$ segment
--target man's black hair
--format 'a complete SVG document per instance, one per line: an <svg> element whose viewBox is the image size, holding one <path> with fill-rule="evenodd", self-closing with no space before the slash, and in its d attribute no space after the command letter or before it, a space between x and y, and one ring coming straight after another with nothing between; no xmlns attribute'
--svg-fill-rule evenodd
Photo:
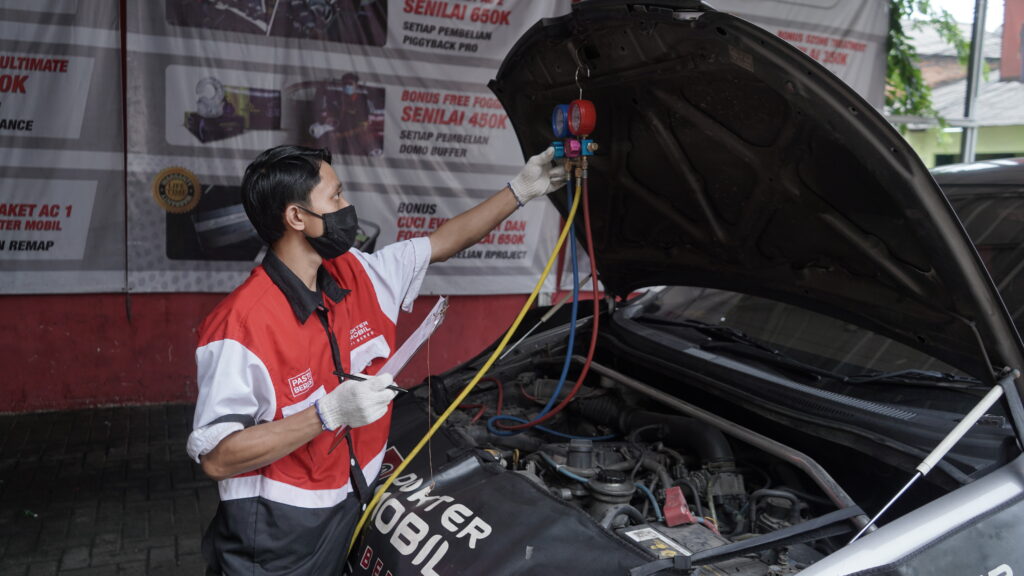
<svg viewBox="0 0 1024 576"><path fill-rule="evenodd" d="M326 149L317 149L292 145L283 145L266 150L250 163L245 172L241 186L242 203L249 219L262 239L270 245L284 235L283 215L286 207L292 203L308 204L310 192L321 181L319 172L322 161L331 164L331 153Z"/></svg>

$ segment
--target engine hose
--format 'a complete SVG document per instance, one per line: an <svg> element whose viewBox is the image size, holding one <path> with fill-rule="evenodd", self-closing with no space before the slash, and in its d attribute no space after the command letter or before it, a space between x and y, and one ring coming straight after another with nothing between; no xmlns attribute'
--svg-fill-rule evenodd
<svg viewBox="0 0 1024 576"><path fill-rule="evenodd" d="M684 459L681 454L677 451L664 445L660 442L655 445L655 450L659 452L663 452L671 458L678 464L684 464Z"/></svg>
<svg viewBox="0 0 1024 576"><path fill-rule="evenodd" d="M690 443L697 451L702 461L706 463L717 463L734 461L733 453L726 437L721 431L695 419L676 415L669 415L644 411L632 411L623 415L624 428L630 430L649 425L656 424L662 425L668 429L668 437L676 441L681 440L685 443Z"/></svg>
<svg viewBox="0 0 1024 576"><path fill-rule="evenodd" d="M641 466L645 469L654 473L655 473L664 486L671 486L672 480L665 467L661 463L647 455L644 455L641 460Z"/></svg>
<svg viewBox="0 0 1024 576"><path fill-rule="evenodd" d="M509 342L539 294L547 278L568 235L569 229L576 215L579 205L580 196L577 194L555 246L534 288L515 319L492 354L476 374L420 440L376 492L366 507L355 528L346 553L350 554L365 524L383 495L433 436L440 428L490 369Z"/></svg>
<svg viewBox="0 0 1024 576"><path fill-rule="evenodd" d="M541 458L553 469L557 472L567 477L583 484L589 483L590 479L582 475L582 471L568 466L559 464L549 455L544 452L538 452Z"/></svg>
<svg viewBox="0 0 1024 576"><path fill-rule="evenodd" d="M729 462L734 460L733 453L726 437L721 431L694 418L636 410L623 410L621 404L608 397L577 401L574 408L583 417L608 426L616 427L623 433L650 425L662 425L667 429L669 437L676 443L687 445L696 450L703 462Z"/></svg>
<svg viewBox="0 0 1024 576"><path fill-rule="evenodd" d="M846 491L828 473L823 467L807 455L756 432L682 400L606 366L594 362L593 367L595 371L666 406L674 408L691 417L697 418L711 426L729 433L734 438L758 448L791 464L808 475L838 508L851 508L857 505ZM859 529L869 524L869 517L860 513L849 520ZM583 358L575 356L576 362L583 362Z"/></svg>
<svg viewBox="0 0 1024 576"><path fill-rule="evenodd" d="M692 499L689 503L696 506L698 517L703 518L704 514L703 506L701 500L700 495L694 483L687 479L679 479L674 482L673 485L681 486L685 486L689 488L692 494Z"/></svg>
<svg viewBox="0 0 1024 576"><path fill-rule="evenodd" d="M617 517L624 514L635 520L641 524L646 523L646 519L636 508L631 505L626 504L612 509L605 514L600 523L603 528L610 529L612 524Z"/></svg>
<svg viewBox="0 0 1024 576"><path fill-rule="evenodd" d="M664 520L664 517L658 505L658 503L652 490L642 483L637 482L633 485L638 488L642 492L643 492L650 502L657 519L660 522Z"/></svg>
<svg viewBox="0 0 1024 576"><path fill-rule="evenodd" d="M582 385L589 371L596 348L597 339L599 331L600 307L600 292L598 286L598 268L594 251L592 229L590 221L588 183L588 178L586 164L586 156L583 160L582 180L583 198L583 206L588 254L591 264L593 299L593 322L590 342L587 356L577 380L570 392L559 404L548 413L529 422L513 425L502 425L495 423L501 428L507 430L521 430L533 427L546 421L562 411L575 397ZM581 194L576 194L577 202Z"/></svg>
<svg viewBox="0 0 1024 576"><path fill-rule="evenodd" d="M600 396L600 397L588 399L580 399L574 406L574 410L586 419L595 421L603 425L619 427L619 418L623 411L623 407L620 401L609 396Z"/></svg>
<svg viewBox="0 0 1024 576"><path fill-rule="evenodd" d="M518 449L522 451L531 453L542 448L543 441L535 437L531 436L499 437L489 433L486 429L475 426L466 428L463 432L467 434L473 441L477 445L499 444L503 447Z"/></svg>
<svg viewBox="0 0 1024 576"><path fill-rule="evenodd" d="M755 524L757 505L761 499L771 497L784 499L790 502L789 518L786 520L791 524L799 523L801 511L808 506L795 495L788 491L773 489L761 489L753 492L750 496L750 511L749 511L751 530Z"/></svg>
<svg viewBox="0 0 1024 576"><path fill-rule="evenodd" d="M650 424L630 430L625 440L630 443L637 443L641 435L648 430L654 430L664 435L665 430L663 425L659 423L660 424Z"/></svg>
<svg viewBox="0 0 1024 576"><path fill-rule="evenodd" d="M637 461L633 459L628 459L610 465L602 466L602 469L612 471L617 471L621 472L630 471L636 467Z"/></svg>

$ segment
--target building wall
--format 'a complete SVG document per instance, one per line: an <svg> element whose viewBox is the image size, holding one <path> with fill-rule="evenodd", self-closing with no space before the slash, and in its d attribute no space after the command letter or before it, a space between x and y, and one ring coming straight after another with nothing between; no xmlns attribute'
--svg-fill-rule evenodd
<svg viewBox="0 0 1024 576"><path fill-rule="evenodd" d="M1000 72L1002 80L1015 79L1024 80L1022 73L1024 66L1024 49L1022 49L1022 37L1024 37L1024 0L1004 0L1004 20Z"/></svg>
<svg viewBox="0 0 1024 576"><path fill-rule="evenodd" d="M946 56L921 56L919 66L923 79L928 86L935 87L962 79L966 77L966 66L960 64L956 57ZM990 66L993 65L990 60ZM994 65L998 65L997 61Z"/></svg>
<svg viewBox="0 0 1024 576"><path fill-rule="evenodd" d="M956 155L960 153L961 139L961 132L944 132L938 127L927 130L908 131L904 136L929 168L936 167L936 156L945 154ZM977 155L993 154L1019 156L1024 156L1024 126L988 126L980 129L978 134Z"/></svg>
<svg viewBox="0 0 1024 576"><path fill-rule="evenodd" d="M82 295L0 296L0 361L4 366L0 380L0 412L21 412L81 408L97 406L195 401L196 393L194 354L197 327L203 318L225 295L221 294L90 294ZM503 334L525 301L525 295L465 296L451 298L448 316L429 343L429 357L423 349L397 379L406 386L420 381L430 373L439 373L468 359ZM398 326L399 340L404 340L419 324L436 301L436 297L420 297L411 313L402 315Z"/></svg>
<svg viewBox="0 0 1024 576"><path fill-rule="evenodd" d="M927 55L919 57L919 66L924 82L933 89L945 85L965 79L967 75L967 66L960 63L955 56ZM994 74L1000 67L1000 59L988 58L984 61L987 69L983 74Z"/></svg>

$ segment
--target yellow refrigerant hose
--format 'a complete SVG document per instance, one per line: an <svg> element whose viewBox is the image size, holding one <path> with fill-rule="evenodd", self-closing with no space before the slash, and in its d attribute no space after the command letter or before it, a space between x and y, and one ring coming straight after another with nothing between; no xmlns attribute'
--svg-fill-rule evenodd
<svg viewBox="0 0 1024 576"><path fill-rule="evenodd" d="M579 206L581 194L581 180L577 176L572 206L555 246L534 289L507 332L486 362L458 396L452 402L440 417L376 492L366 508L357 524L348 548L348 555L351 553L362 529L382 496L432 437L489 370L510 340L538 295L565 241Z"/></svg>

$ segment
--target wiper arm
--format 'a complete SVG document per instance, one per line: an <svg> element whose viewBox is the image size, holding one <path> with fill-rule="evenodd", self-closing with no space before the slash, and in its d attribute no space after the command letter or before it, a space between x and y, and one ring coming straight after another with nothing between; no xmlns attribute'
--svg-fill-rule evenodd
<svg viewBox="0 0 1024 576"><path fill-rule="evenodd" d="M848 375L807 364L784 354L779 351L735 328L691 320L670 320L648 316L642 316L637 319L651 324L690 328L718 341L701 344L700 349L709 349L730 347L733 352L774 364L781 367L797 370L818 380L824 378L843 383L856 384L895 383L958 390L985 390L989 388L976 378L938 371L917 369L908 369L896 371L875 371L852 375Z"/></svg>
<svg viewBox="0 0 1024 576"><path fill-rule="evenodd" d="M785 355L778 351L767 351L744 342L737 341L735 342L709 342L699 346L703 350L709 350L725 348L734 353L775 365L780 368L798 371L803 375L819 381L823 378L834 380L843 380L843 375L810 365Z"/></svg>
<svg viewBox="0 0 1024 576"><path fill-rule="evenodd" d="M721 348L728 348L734 352L781 367L798 371L817 380L823 378L843 380L844 376L835 372L810 365L795 359L735 328L690 320L678 321L644 316L639 319L648 323L679 327L691 328L717 341L704 343L699 346L702 350Z"/></svg>
<svg viewBox="0 0 1024 576"><path fill-rule="evenodd" d="M844 378L847 382L855 384L863 384L881 382L897 382L909 384L922 384L947 388L973 390L988 390L988 386L984 385L980 380L973 377L932 370L912 369L906 369L897 371L885 372L870 372L851 376Z"/></svg>
<svg viewBox="0 0 1024 576"><path fill-rule="evenodd" d="M726 326L710 324L704 322L692 320L669 320L645 315L636 319L648 323L668 326L690 328L716 339L744 343L774 354L779 353L775 349L749 336L741 330Z"/></svg>

